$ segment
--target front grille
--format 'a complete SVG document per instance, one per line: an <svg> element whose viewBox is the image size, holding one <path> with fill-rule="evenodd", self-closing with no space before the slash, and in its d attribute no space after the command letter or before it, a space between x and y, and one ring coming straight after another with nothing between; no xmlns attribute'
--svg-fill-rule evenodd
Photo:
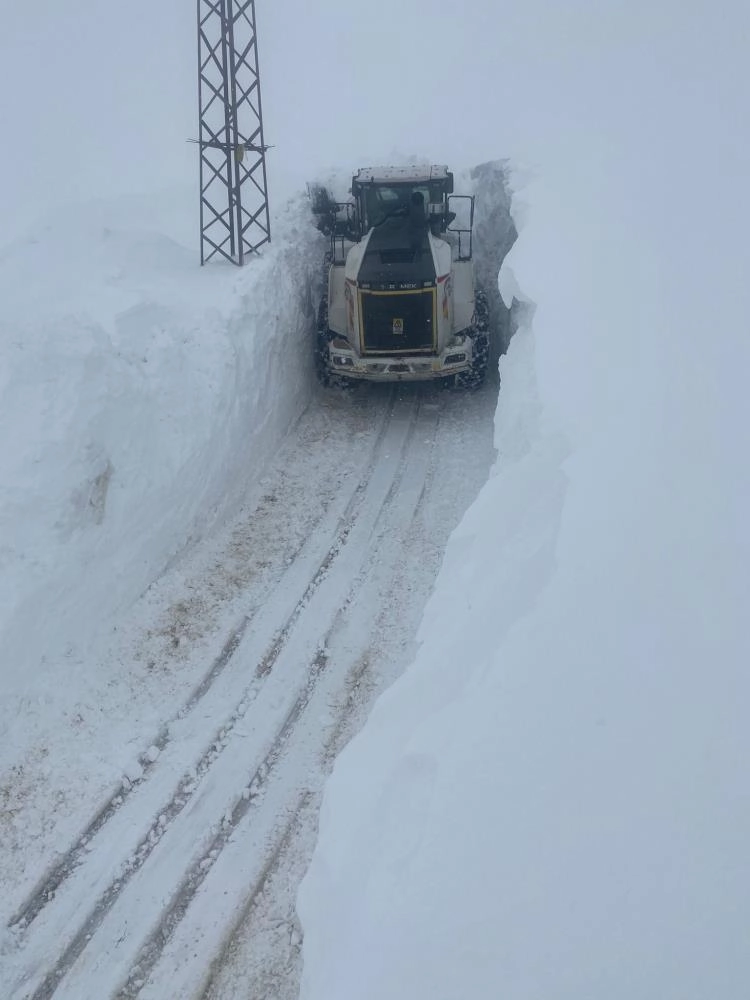
<svg viewBox="0 0 750 1000"><path fill-rule="evenodd" d="M409 292L383 293L360 290L360 304L363 327L363 354L379 353L395 354L402 353L425 353L434 351L434 329L435 289L429 288Z"/></svg>

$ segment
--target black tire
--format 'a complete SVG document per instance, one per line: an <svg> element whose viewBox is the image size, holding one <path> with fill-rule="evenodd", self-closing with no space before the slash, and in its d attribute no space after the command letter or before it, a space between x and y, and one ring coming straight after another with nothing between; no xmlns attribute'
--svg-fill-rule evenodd
<svg viewBox="0 0 750 1000"><path fill-rule="evenodd" d="M328 305L327 298L323 297L319 305L316 328L314 354L314 362L317 379L320 385L324 387L336 387L350 389L356 387L356 380L341 376L332 371L329 362L329 348L331 340L334 335L328 327Z"/></svg>
<svg viewBox="0 0 750 1000"><path fill-rule="evenodd" d="M328 387L331 383L331 376L328 361L328 353L330 337L328 325L328 305L327 300L324 296L319 305L317 319L314 352L314 362L317 379L321 385Z"/></svg>
<svg viewBox="0 0 750 1000"><path fill-rule="evenodd" d="M319 383L323 386L329 386L331 383L331 375L328 363L328 338L323 333L318 332L316 340L314 361L316 374Z"/></svg>
<svg viewBox="0 0 750 1000"><path fill-rule="evenodd" d="M482 290L477 290L475 298L475 311L470 336L472 343L472 362L470 368L456 376L456 386L465 389L477 389L485 382L488 366L490 350L489 325L489 310L486 295Z"/></svg>

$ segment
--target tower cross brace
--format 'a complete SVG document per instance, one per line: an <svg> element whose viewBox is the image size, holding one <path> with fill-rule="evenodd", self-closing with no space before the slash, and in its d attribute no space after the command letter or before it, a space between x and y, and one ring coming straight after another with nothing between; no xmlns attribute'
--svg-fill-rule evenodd
<svg viewBox="0 0 750 1000"><path fill-rule="evenodd" d="M255 10L255 0L198 0L199 124L201 265L216 255L239 265L271 239L267 188L266 147L264 142Z"/></svg>

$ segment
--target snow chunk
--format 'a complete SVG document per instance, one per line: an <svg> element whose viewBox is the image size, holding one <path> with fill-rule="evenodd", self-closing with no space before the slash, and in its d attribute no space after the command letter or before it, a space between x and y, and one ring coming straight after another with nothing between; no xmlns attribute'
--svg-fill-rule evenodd
<svg viewBox="0 0 750 1000"><path fill-rule="evenodd" d="M141 763L137 760L134 760L125 767L124 773L127 780L131 785L140 781L144 773L144 769Z"/></svg>

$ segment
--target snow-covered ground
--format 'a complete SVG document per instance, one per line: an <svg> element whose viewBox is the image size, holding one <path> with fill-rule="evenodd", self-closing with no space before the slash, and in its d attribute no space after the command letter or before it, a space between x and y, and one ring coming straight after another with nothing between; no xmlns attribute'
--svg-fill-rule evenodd
<svg viewBox="0 0 750 1000"><path fill-rule="evenodd" d="M750 783L749 760L750 452L747 233L750 229L747 47L750 17L745 5L551 4L534 2L507 10L505 46L549 55L547 67L511 56L504 128L532 154L533 176L515 182L519 238L501 278L504 291L532 300L506 358L496 421L497 460L490 480L454 534L421 626L416 662L379 702L363 731L340 756L324 800L318 846L299 898L304 940L303 1000L430 997L579 998L744 998L750 993Z"/></svg>
<svg viewBox="0 0 750 1000"><path fill-rule="evenodd" d="M420 0L353 11L350 4L259 6L275 242L247 269L196 268L194 126L193 11L139 1L104 17L93 2L9 13L0 45L4 131L20 148L0 167L0 652L0 967L12 997L294 996L303 957L302 998L435 996L738 998L749 995L750 803L746 610L750 601L747 233L750 229L747 50L750 16L739 3L601 5L588 0L445 8ZM512 156L513 213L520 237L499 279L519 328L502 363L493 455L490 422L498 387L465 397L425 390L322 395L313 384L307 347L322 242L305 217L302 182L325 171L389 158L393 146L457 166ZM308 861L324 777L378 693L405 670L337 761L320 819L320 838L293 917L295 889ZM478 240L509 237L502 196L480 206ZM451 528L474 499L450 542L415 642L416 628Z"/></svg>

